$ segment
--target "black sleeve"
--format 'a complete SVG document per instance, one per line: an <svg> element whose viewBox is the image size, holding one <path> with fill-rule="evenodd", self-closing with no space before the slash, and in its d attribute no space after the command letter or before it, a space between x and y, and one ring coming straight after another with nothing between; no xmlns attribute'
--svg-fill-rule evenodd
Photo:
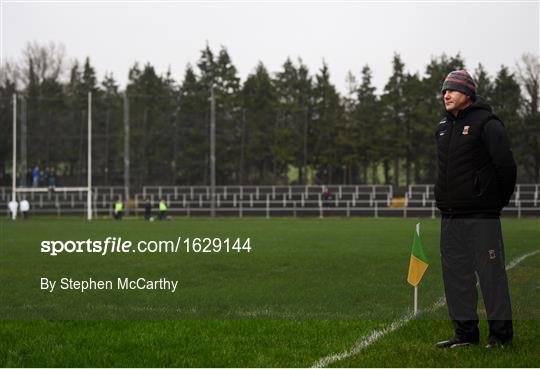
<svg viewBox="0 0 540 369"><path fill-rule="evenodd" d="M482 139L488 151L495 169L495 175L504 196L504 206L507 205L514 191L516 180L517 170L510 145L510 141L504 126L500 121L493 119L486 123L483 129L482 135Z"/></svg>

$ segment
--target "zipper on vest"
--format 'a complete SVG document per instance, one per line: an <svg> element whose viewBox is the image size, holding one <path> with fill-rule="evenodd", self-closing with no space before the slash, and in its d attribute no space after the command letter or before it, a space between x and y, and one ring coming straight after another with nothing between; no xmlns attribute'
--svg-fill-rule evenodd
<svg viewBox="0 0 540 369"><path fill-rule="evenodd" d="M449 125L450 126L447 152L446 173L446 186L448 197L448 203L450 207L452 206L451 195L451 193L449 185L449 164L450 160L449 159L450 151L452 140L453 133L455 126L456 121L452 121Z"/></svg>

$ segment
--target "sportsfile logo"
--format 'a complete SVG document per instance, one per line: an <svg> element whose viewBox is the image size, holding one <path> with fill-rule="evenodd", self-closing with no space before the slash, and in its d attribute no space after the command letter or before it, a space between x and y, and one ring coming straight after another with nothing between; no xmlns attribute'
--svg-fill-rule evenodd
<svg viewBox="0 0 540 369"><path fill-rule="evenodd" d="M69 240L65 241L55 240L46 240L41 242L41 252L52 256L56 256L63 253L85 253L98 254L104 256L108 254L137 252L142 253L212 253L251 252L251 237L243 238L196 237L184 237L180 236L175 240L141 240L137 242L133 242L129 240L123 240L122 237L108 237L104 240Z"/></svg>

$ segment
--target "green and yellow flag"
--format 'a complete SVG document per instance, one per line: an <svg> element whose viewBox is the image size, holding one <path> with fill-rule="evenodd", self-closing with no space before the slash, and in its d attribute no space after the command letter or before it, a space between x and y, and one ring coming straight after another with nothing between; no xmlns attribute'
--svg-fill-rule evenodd
<svg viewBox="0 0 540 369"><path fill-rule="evenodd" d="M421 280L424 274L428 267L428 261L426 256L423 250L421 241L420 236L420 222L416 226L416 230L414 234L412 249L407 280L407 282L413 286L417 286Z"/></svg>

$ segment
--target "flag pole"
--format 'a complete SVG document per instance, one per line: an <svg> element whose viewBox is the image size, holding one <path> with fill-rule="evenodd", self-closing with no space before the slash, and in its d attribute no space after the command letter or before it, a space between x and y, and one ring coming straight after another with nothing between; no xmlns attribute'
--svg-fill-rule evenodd
<svg viewBox="0 0 540 369"><path fill-rule="evenodd" d="M418 286L415 286L414 289L414 315L417 315L418 309Z"/></svg>
<svg viewBox="0 0 540 369"><path fill-rule="evenodd" d="M428 267L428 261L423 251L420 235L420 223L417 223L415 233L414 231L413 243L410 262L409 265L409 270L407 280L408 283L414 287L414 293L413 312L415 316L419 313L418 306L418 286L424 274Z"/></svg>

